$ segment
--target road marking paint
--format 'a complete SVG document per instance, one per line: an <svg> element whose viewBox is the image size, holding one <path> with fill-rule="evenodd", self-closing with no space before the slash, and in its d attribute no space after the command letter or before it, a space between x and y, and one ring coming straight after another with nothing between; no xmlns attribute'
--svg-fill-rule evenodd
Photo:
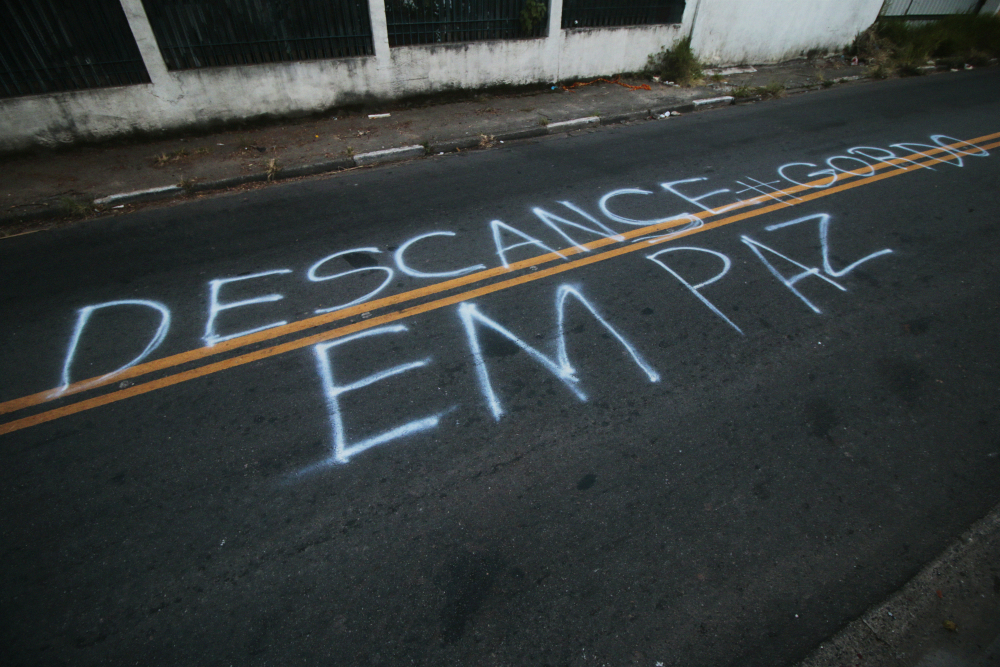
<svg viewBox="0 0 1000 667"><path fill-rule="evenodd" d="M856 179L797 197L792 201L783 201L726 217L716 221L650 240L644 244L632 244L562 263L558 265L361 321L206 365L1 424L1 435L263 359L272 357L380 325L396 321L609 259L642 249L786 208L923 168L957 157L946 150L1000 138L998 132L943 147L890 160L873 166L877 170L895 166L895 170L880 174L863 176L856 171L845 172ZM497 267L266 330L253 334L136 365L112 376L101 376L0 403L0 414L12 412L91 389L199 360L248 345L275 339L367 312L388 307L583 253L580 247L571 246L556 253L548 253L512 263L509 268ZM627 241L689 223L691 219L714 217L710 210L627 231L619 235ZM726 207L726 211L753 206L769 199L771 195L761 195ZM614 238L603 238L581 245L590 250L621 242ZM790 195L812 189L825 178L786 189ZM1000 147L999 142L980 146L983 150ZM929 158L924 162L913 160L918 154ZM948 153L943 157L935 157L936 153Z"/></svg>
<svg viewBox="0 0 1000 667"><path fill-rule="evenodd" d="M78 381L66 387L59 387L5 402L0 404L0 414L12 412L74 394L198 360L245 346L274 339L364 313L392 306L557 260L582 252L580 248L573 246L560 251L563 256L547 253L513 263L507 268L500 266L339 310L272 328L253 334L220 342L215 345L198 348L134 366L121 372ZM697 214L669 219L664 222L619 234L627 240L677 226L696 218L712 217L708 211ZM875 169L886 169L891 166L902 172L917 168L921 165L913 160L920 152L874 164ZM765 194L727 206L726 210L736 210L759 204L774 197ZM965 144L992 140L1000 137L1000 132L932 150L926 154L946 152L946 148L955 148ZM617 239L605 238L582 244L588 251L616 243ZM782 191L791 195L813 189L822 179L789 188ZM901 167L908 162L914 167ZM858 177L858 172L849 172Z"/></svg>

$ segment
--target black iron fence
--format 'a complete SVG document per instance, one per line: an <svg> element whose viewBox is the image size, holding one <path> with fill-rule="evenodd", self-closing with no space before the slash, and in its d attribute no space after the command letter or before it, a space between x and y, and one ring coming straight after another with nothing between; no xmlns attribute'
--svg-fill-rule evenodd
<svg viewBox="0 0 1000 667"><path fill-rule="evenodd" d="M561 24L562 29L592 27L604 27L680 23L685 7L685 0L564 0Z"/></svg>
<svg viewBox="0 0 1000 667"><path fill-rule="evenodd" d="M369 12L367 0L143 0L143 4L168 69L172 70L370 55L374 53Z"/></svg>
<svg viewBox="0 0 1000 667"><path fill-rule="evenodd" d="M167 67L172 70L370 55L374 53L368 0L141 0ZM0 0L0 97L145 83L150 80L119 0ZM546 32L549 8L548 0L384 0L390 46L542 37ZM563 0L562 28L678 23L682 17L686 0Z"/></svg>
<svg viewBox="0 0 1000 667"><path fill-rule="evenodd" d="M117 0L0 0L0 98L102 87L147 83L150 79L121 6Z"/></svg>
<svg viewBox="0 0 1000 667"><path fill-rule="evenodd" d="M513 39L539 37L545 35L548 12L548 0L385 0L389 42L390 46L397 46L502 39Z"/></svg>

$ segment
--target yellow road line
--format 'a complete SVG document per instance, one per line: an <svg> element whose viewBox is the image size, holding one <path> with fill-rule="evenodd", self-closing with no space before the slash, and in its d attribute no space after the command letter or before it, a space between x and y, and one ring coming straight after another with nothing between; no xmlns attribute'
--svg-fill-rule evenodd
<svg viewBox="0 0 1000 667"><path fill-rule="evenodd" d="M513 263L509 268L497 267L331 312L222 342L214 346L198 348L134 366L117 373L77 381L66 387L59 387L5 402L0 404L0 414L9 413L46 402L202 359L246 346L274 339L357 315L440 293L563 258L552 252ZM684 224L687 219L680 219L632 230L619 235L629 239L646 235ZM921 153L915 153L872 166L877 170L886 169L913 161ZM759 204L773 197L769 195L762 195L731 205L730 211ZM783 191L792 195L811 189L826 179L819 179L809 183L788 188ZM617 243L613 238L603 238L582 245L590 250ZM994 133L963 143L975 143L1000 137L1000 133ZM565 257L583 252L574 246L560 251ZM931 149L924 155L933 155L946 152L944 147ZM700 219L711 217L710 212L702 212L693 216ZM955 144L948 147L957 148L961 144ZM848 173L858 176L858 171Z"/></svg>
<svg viewBox="0 0 1000 667"><path fill-rule="evenodd" d="M726 217L690 230L668 235L645 244L631 244L495 283L277 345L227 359L19 419L0 424L0 435L104 405L217 372L313 345L317 343L416 315L622 255L655 245L804 203L863 185L920 169L944 160L952 160L955 156L935 157L922 163L915 159L920 153L913 154L873 166L877 170L894 166L895 170L870 176L860 176L857 171L848 172L857 179L800 197ZM109 377L100 377L74 383L64 391L50 390L0 404L0 413L10 412L104 385L193 361L256 342L273 339L357 314L401 303L562 258L552 252L512 264L509 269L495 268L293 323L222 343L210 348L200 348L136 366ZM629 239L651 235L690 222L685 217L633 230L619 235ZM757 204L773 197L762 195L729 207L734 210ZM999 132L949 146L953 148L999 138ZM591 250L619 242L609 237L583 245ZM783 190L789 195L813 188L825 179ZM564 255L579 254L582 250L573 247L560 251ZM927 151L926 156L947 152L944 148ZM986 149L1000 147L1000 141L980 147ZM711 212L706 211L693 217L702 218L711 217Z"/></svg>

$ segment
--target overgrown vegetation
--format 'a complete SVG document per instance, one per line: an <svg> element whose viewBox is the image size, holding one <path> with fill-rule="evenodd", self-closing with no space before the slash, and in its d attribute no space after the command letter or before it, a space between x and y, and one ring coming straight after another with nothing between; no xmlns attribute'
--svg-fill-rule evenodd
<svg viewBox="0 0 1000 667"><path fill-rule="evenodd" d="M671 81L682 86L689 86L702 79L702 68L691 48L691 38L688 36L680 40L671 48L664 48L658 54L649 55L646 68L642 72L648 76L658 76L664 81Z"/></svg>
<svg viewBox="0 0 1000 667"><path fill-rule="evenodd" d="M757 98L763 100L783 97L786 89L784 83L778 82L774 82L765 86L740 86L732 91L732 96L738 99Z"/></svg>
<svg viewBox="0 0 1000 667"><path fill-rule="evenodd" d="M1000 58L1000 18L996 15L976 15L966 14L946 17L936 22L915 25L896 19L882 19L859 35L845 51L847 56L856 56L869 66L869 75L875 78L923 74L929 67L960 68L967 64L973 66L985 66L994 58Z"/></svg>
<svg viewBox="0 0 1000 667"><path fill-rule="evenodd" d="M532 33L536 26L542 22L547 14L548 8L548 4L539 0L526 0L520 15L521 26L525 33Z"/></svg>

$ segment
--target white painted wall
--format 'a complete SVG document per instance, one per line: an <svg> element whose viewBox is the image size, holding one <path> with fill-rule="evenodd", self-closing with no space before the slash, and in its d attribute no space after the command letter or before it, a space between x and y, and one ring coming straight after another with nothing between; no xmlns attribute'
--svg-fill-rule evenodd
<svg viewBox="0 0 1000 667"><path fill-rule="evenodd" d="M847 43L877 17L881 0L688 0L681 25L559 30L563 0L551 0L547 38L388 48L383 0L370 0L375 56L177 71L167 71L140 0L121 0L150 75L150 84L31 96L0 100L0 151L100 140L140 132L160 132L263 117L307 114L359 102L463 88L525 84L605 75L642 69L648 56L693 31L694 51L708 63L776 62L811 48L835 48Z"/></svg>
<svg viewBox="0 0 1000 667"><path fill-rule="evenodd" d="M765 63L791 59L812 48L835 50L851 42L856 35L870 26L877 19L882 0L701 0L692 37L692 47L703 61L720 64Z"/></svg>

